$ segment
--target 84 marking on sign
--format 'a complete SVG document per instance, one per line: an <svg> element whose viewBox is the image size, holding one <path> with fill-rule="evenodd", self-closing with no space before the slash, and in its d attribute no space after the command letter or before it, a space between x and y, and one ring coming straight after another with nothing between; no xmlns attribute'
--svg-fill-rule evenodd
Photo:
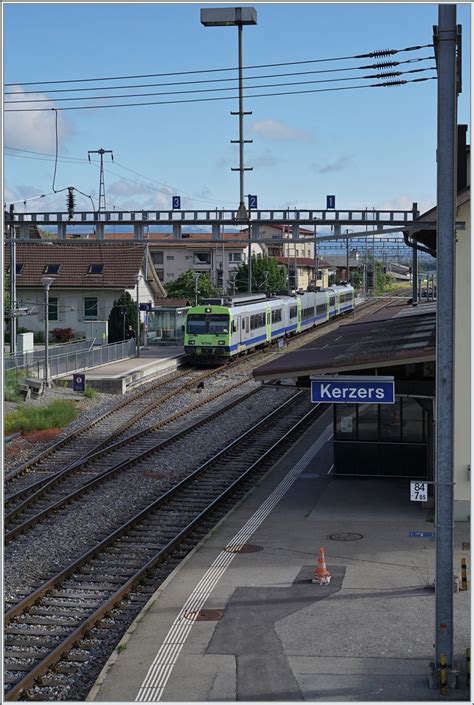
<svg viewBox="0 0 474 705"><path fill-rule="evenodd" d="M425 502L428 498L428 482L412 481L410 483L410 497L411 501L421 501Z"/></svg>

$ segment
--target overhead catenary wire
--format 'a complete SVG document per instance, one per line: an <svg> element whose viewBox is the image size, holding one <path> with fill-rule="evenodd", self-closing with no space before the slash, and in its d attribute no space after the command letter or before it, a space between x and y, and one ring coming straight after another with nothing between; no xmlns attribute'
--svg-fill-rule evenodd
<svg viewBox="0 0 474 705"><path fill-rule="evenodd" d="M144 78L199 74L200 73L212 73L238 70L238 67L228 67L224 68L206 69L174 72L118 76L99 77L74 79L65 79L41 81L17 82L4 83L5 86L41 85L73 83L112 80L127 80L137 78ZM282 66L298 65L364 58L380 58L394 55L398 53L420 50L426 48L433 48L433 43L413 46L399 49L378 50L366 53L354 55L287 62L281 62L275 63L244 66L243 70L266 68Z"/></svg>
<svg viewBox="0 0 474 705"><path fill-rule="evenodd" d="M382 69L393 68L405 64L410 64L430 60L435 60L435 55L432 56L413 58L402 61L381 62L373 64L366 64L361 66L330 69L325 69L306 71L289 72L274 74L262 74L255 76L245 76L246 81L269 78L274 78L315 74L321 74L372 69ZM102 86L95 88L90 86L81 88L48 89L48 94L57 93L83 92L93 90L122 90L126 88L165 87L170 87L182 85L192 85L236 81L235 77L228 78L208 79L202 79L187 81L180 81L169 83L156 83L134 84L118 86ZM37 90L29 91L5 91L3 95L18 95L37 94Z"/></svg>
<svg viewBox="0 0 474 705"><path fill-rule="evenodd" d="M234 86L230 87L218 88L206 88L178 91L169 91L145 93L136 93L116 95L103 95L57 98L46 98L18 100L7 100L3 102L6 104L40 103L49 102L57 102L87 100L111 100L119 98L129 98L144 97L166 95L183 95L201 93L208 93L221 92L235 90ZM363 76L354 76L338 78L321 79L317 79L309 81L296 81L284 83L275 83L255 85L250 87L244 86L244 91L246 88L255 89L281 87L289 87L303 85L315 84L353 80L363 80L382 79L392 76L397 76L428 71L436 70L435 66L404 71L390 72L389 76L386 72L375 74L370 74Z"/></svg>
<svg viewBox="0 0 474 705"><path fill-rule="evenodd" d="M59 111L98 109L147 106L152 105L162 105L192 103L218 101L231 100L235 100L237 96L221 96L215 97L161 101L151 101L135 103L125 103L106 105L69 106L55 108ZM254 98L315 93L343 91L382 87L388 87L389 84L383 83L378 84L368 84L360 86L350 86L331 88L276 92L260 94L251 94L245 95L246 99ZM13 112L46 112L54 108L34 108L14 108L6 109L4 113ZM437 76L418 79L410 79L397 82L397 85L405 85L411 83L418 83L424 81L437 80Z"/></svg>

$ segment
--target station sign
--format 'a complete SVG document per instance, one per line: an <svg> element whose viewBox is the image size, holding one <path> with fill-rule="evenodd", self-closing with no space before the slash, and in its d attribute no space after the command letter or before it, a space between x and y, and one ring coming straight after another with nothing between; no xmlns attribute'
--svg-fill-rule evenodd
<svg viewBox="0 0 474 705"><path fill-rule="evenodd" d="M180 209L181 207L181 197L179 196L173 196L172 199L172 208L175 209Z"/></svg>
<svg viewBox="0 0 474 705"><path fill-rule="evenodd" d="M254 195L248 194L248 209L257 209L258 207L258 199L257 195Z"/></svg>
<svg viewBox="0 0 474 705"><path fill-rule="evenodd" d="M326 209L335 209L335 195L327 195L326 198Z"/></svg>
<svg viewBox="0 0 474 705"><path fill-rule="evenodd" d="M395 386L393 376L337 376L333 377L327 376L311 377L311 403L340 403L389 404L395 403Z"/></svg>
<svg viewBox="0 0 474 705"><path fill-rule="evenodd" d="M73 374L73 391L82 392L84 392L86 387L86 383L85 374L81 373L77 374Z"/></svg>

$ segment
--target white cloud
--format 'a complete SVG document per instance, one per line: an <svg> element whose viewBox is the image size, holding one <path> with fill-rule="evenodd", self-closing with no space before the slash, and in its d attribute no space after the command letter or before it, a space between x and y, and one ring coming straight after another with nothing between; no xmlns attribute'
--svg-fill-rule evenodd
<svg viewBox="0 0 474 705"><path fill-rule="evenodd" d="M55 133L55 122L54 103L20 103L16 106L10 103L4 103L4 145L21 149L27 149L54 153L56 140ZM64 140L73 133L72 125L62 112L57 112L59 152L65 153ZM25 94L22 88L11 86L11 91L20 91L21 95L6 96L6 100L35 100L49 98L44 94ZM25 110L34 107L43 108L47 107L49 109L43 112ZM8 112L16 108L25 108L23 112Z"/></svg>
<svg viewBox="0 0 474 705"><path fill-rule="evenodd" d="M272 167L276 165L278 161L273 155L270 150L267 149L266 151L249 159L252 166L256 168L267 168Z"/></svg>
<svg viewBox="0 0 474 705"><path fill-rule="evenodd" d="M313 138L309 133L303 130L289 126L279 121L271 119L260 121L255 121L250 124L250 130L257 134L264 139L275 141L296 141L311 142Z"/></svg>
<svg viewBox="0 0 474 705"><path fill-rule="evenodd" d="M323 164L313 163L312 167L316 172L324 174L325 173L336 172L344 170L352 161L352 157L348 155L344 155L330 162Z"/></svg>

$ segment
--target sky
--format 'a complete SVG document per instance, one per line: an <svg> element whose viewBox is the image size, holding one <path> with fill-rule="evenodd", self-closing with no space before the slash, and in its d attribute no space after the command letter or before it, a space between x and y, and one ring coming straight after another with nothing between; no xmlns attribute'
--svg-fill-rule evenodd
<svg viewBox="0 0 474 705"><path fill-rule="evenodd" d="M17 91L4 99L4 110L15 107L5 101L54 98L54 102L20 103L18 107L49 108L43 112L6 112L3 137L4 202L21 211L66 209L66 193L50 193L73 186L87 196L77 195L77 210L91 210L90 196L97 205L99 186L98 154L88 158L88 150L113 150L114 163L107 153L104 157L107 207L121 209L170 209L172 195L181 195L183 208L237 208L239 200L239 173L230 169L239 165L238 145L229 141L238 138L237 97L237 29L233 27L204 27L200 22L200 8L214 5L189 3L3 3L4 92ZM258 208L325 208L327 194L335 194L337 208L410 208L415 201L422 212L436 204L436 80L388 88L365 88L245 98L244 138L254 140L245 146L245 165L254 169L245 173L244 193L258 195ZM379 59L331 60L375 51L431 44L439 6L433 3L301 3L251 3L257 9L257 25L243 28L243 66L289 63L289 65L244 70L246 94L360 86L381 81L359 77L380 72L373 69L353 70L356 66L434 56L432 48L403 52ZM458 123L468 123L470 112L470 3L457 4L457 20L463 32L463 91L459 98ZM231 99L116 108L58 111L58 161L55 170L55 107L188 99L226 95ZM233 88L221 93L197 93L87 101L84 97L232 87ZM229 78L228 82L134 88L137 84L170 83ZM108 81L20 86L22 83L105 77ZM332 82L251 89L253 85L328 80ZM434 60L396 66L395 71L434 67ZM171 76L123 80L116 76L175 73ZM435 76L434 70L400 76L404 79ZM52 89L81 87L88 91L53 94ZM275 77L300 71L323 71L327 73ZM81 100L59 102L59 98L81 96ZM114 85L128 88L103 90ZM44 198L23 202L45 193ZM249 76L271 76L251 80Z"/></svg>

